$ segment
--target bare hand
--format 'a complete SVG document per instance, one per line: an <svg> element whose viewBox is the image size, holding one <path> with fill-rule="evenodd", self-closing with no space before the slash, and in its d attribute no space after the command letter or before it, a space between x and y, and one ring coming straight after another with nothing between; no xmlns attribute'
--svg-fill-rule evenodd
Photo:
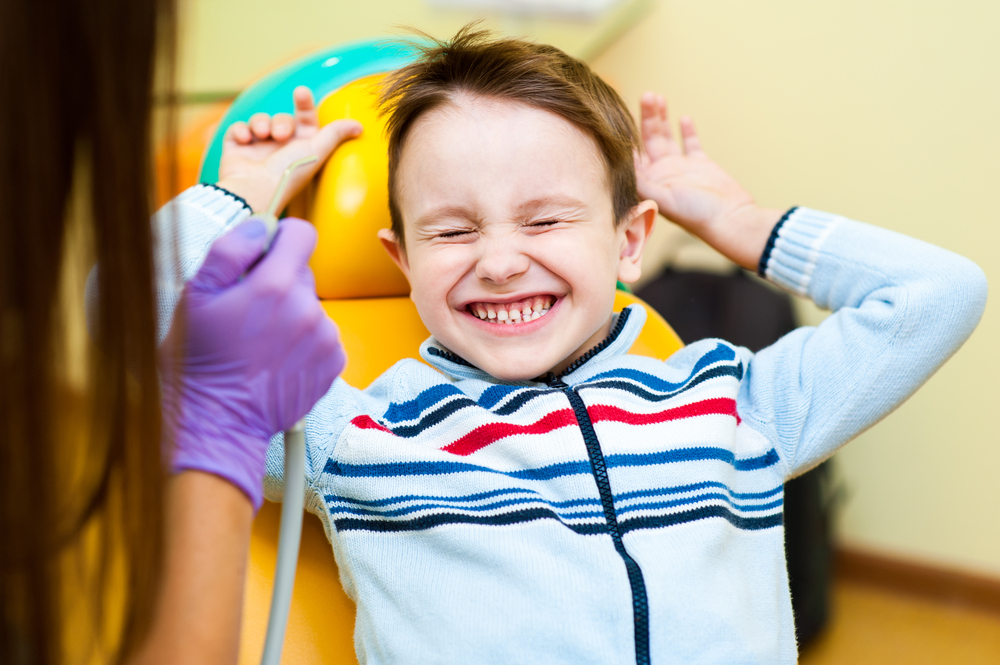
<svg viewBox="0 0 1000 665"><path fill-rule="evenodd" d="M255 212L266 208L285 169L294 161L315 154L319 160L294 172L279 207L283 209L293 197L313 176L341 143L360 134L362 130L361 124L353 120L337 120L320 128L312 91L302 85L293 91L295 114L280 113L272 117L263 113L254 114L248 122L238 122L231 125L225 136L219 170L219 186L244 198Z"/></svg>
<svg viewBox="0 0 1000 665"><path fill-rule="evenodd" d="M647 91L641 99L641 130L645 151L636 155L637 184L640 196L654 200L665 217L702 239L736 263L748 269L755 268L771 231L781 212L759 208L748 191L705 154L691 118L682 117L680 123L680 142L675 138L670 124L664 97Z"/></svg>

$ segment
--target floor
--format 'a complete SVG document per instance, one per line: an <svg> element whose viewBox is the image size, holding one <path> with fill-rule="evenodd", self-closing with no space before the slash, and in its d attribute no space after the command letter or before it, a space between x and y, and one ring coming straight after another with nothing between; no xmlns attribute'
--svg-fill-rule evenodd
<svg viewBox="0 0 1000 665"><path fill-rule="evenodd" d="M898 663L913 665L952 663L967 665L1000 665L1000 615L965 607L944 605L875 588L840 581L835 588L832 622L825 633L800 656L800 665L858 665Z"/></svg>

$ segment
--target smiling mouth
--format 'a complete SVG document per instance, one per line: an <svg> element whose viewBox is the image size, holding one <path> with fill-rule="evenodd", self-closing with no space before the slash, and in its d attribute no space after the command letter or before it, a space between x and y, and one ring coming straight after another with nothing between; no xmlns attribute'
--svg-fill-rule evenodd
<svg viewBox="0 0 1000 665"><path fill-rule="evenodd" d="M467 312L489 323L511 325L533 321L545 315L556 302L556 296L542 295L507 303L474 302L467 305Z"/></svg>

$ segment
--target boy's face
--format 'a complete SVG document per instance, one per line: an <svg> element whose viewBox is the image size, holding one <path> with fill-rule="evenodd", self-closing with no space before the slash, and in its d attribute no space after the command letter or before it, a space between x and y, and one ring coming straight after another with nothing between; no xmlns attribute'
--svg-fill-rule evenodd
<svg viewBox="0 0 1000 665"><path fill-rule="evenodd" d="M643 243L655 220L656 204L643 201L626 222L615 228L605 166L595 141L580 129L552 113L515 103L467 97L422 115L409 131L397 173L397 201L405 226L405 251L400 249L388 229L379 236L410 282L411 296L425 325L442 345L492 375L503 380L527 380L563 369L609 333L616 278L629 283L638 277Z"/></svg>

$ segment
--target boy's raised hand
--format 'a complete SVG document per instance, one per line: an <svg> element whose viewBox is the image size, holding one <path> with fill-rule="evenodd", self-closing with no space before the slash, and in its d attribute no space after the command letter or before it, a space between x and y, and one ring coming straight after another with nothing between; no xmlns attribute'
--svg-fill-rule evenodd
<svg viewBox="0 0 1000 665"><path fill-rule="evenodd" d="M739 265L748 269L755 269L774 225L780 217L780 211L758 207L749 192L704 153L692 121L684 116L680 121L680 142L676 139L671 128L664 97L647 91L641 99L641 131L645 152L636 155L637 185L641 197L654 200L665 217L700 238Z"/></svg>
<svg viewBox="0 0 1000 665"><path fill-rule="evenodd" d="M319 159L314 163L296 170L292 176L279 208L283 209L293 197L313 176L341 143L360 134L362 130L361 124L353 120L337 120L320 128L312 91L303 85L293 91L295 114L280 113L272 117L263 113L254 114L247 122L235 122L228 130L225 136L220 164L218 185L244 198L254 211L263 211L268 204L285 169L294 161L315 154Z"/></svg>

